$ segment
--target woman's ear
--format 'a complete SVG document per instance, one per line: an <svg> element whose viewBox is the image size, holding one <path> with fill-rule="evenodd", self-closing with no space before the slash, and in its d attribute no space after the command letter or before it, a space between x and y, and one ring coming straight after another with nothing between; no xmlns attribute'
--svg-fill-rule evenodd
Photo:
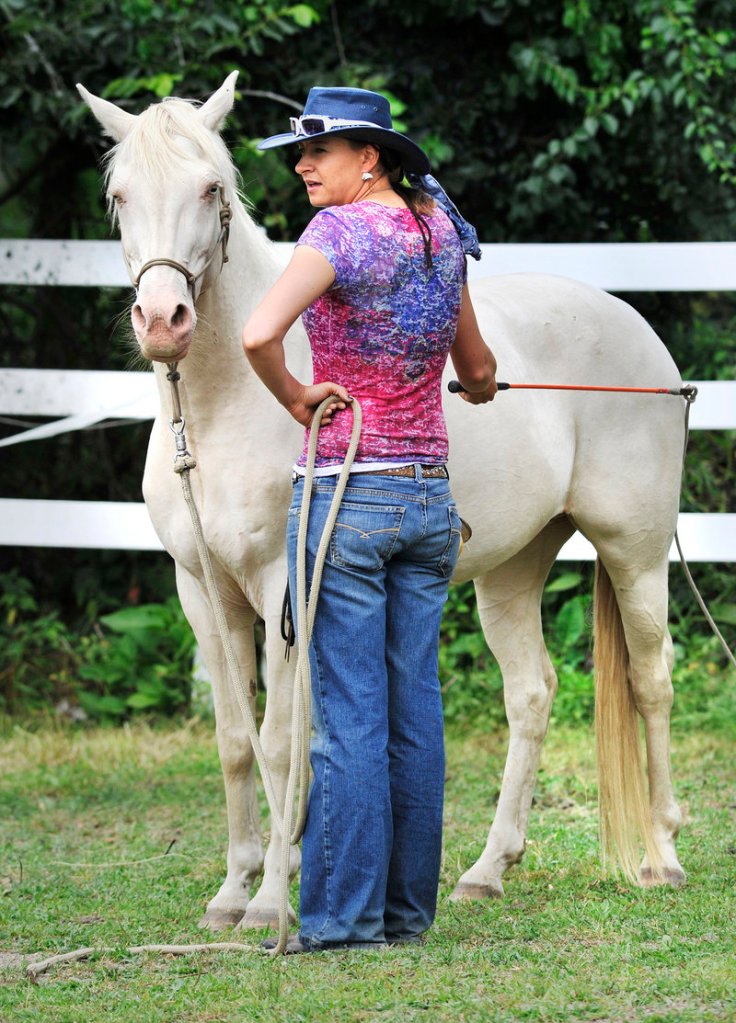
<svg viewBox="0 0 736 1023"><path fill-rule="evenodd" d="M371 143L366 143L363 148L363 152L362 167L363 171L373 172L380 161L380 152L379 148Z"/></svg>

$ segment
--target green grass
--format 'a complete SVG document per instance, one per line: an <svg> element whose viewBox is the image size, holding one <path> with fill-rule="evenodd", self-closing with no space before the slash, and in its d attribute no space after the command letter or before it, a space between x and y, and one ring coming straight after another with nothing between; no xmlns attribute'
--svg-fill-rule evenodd
<svg viewBox="0 0 736 1023"><path fill-rule="evenodd" d="M0 954L0 1022L5 1023L160 1023L235 1023L247 1021L370 1023L512 1021L717 1021L734 1019L735 869L733 748L725 734L674 734L674 775L686 822L678 848L690 881L684 890L640 890L601 875L598 859L592 739L588 731L553 728L546 743L524 861L507 875L505 899L454 905L447 898L456 879L481 851L499 785L505 750L504 734L449 734L445 856L438 918L424 949L333 953L274 961L254 951L260 936L235 932L206 936L197 930L197 919L222 879L226 832L221 778L211 728L195 724L78 731L48 727L32 732L8 723L0 756L3 829L0 845L0 953L49 955L85 946L106 946L120 950L51 970L32 985L23 973L23 959ZM212 953L182 957L125 954L134 944L198 942L204 940L241 940L253 945L254 954Z"/></svg>

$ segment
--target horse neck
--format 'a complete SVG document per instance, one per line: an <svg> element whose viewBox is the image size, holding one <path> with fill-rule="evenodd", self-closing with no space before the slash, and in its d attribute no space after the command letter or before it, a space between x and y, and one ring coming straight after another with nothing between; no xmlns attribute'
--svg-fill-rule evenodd
<svg viewBox="0 0 736 1023"><path fill-rule="evenodd" d="M223 410L227 410L227 420L240 414L259 417L262 422L283 419L283 411L250 367L242 350L241 331L249 316L283 269L283 261L274 245L256 225L238 202L233 212L228 247L228 262L222 266L215 260L197 304L197 326L189 355L179 365L184 415L202 426L210 422L223 422ZM157 374L163 409L168 413L171 403L170 385L166 379L166 367L159 366ZM306 372L307 343L295 346L303 351L303 362L295 368L296 373ZM301 330L300 324L295 327L297 335Z"/></svg>

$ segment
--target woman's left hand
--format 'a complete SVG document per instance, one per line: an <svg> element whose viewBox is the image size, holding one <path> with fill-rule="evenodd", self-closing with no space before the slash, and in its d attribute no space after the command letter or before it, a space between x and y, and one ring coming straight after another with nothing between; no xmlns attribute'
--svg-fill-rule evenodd
<svg viewBox="0 0 736 1023"><path fill-rule="evenodd" d="M327 406L322 415L320 426L327 426L332 420L332 416L335 411L345 409L352 399L344 386L328 381L317 384L303 386L295 402L287 406L289 413L303 426L309 426L312 422L316 409L324 399L331 395L335 395L335 402Z"/></svg>

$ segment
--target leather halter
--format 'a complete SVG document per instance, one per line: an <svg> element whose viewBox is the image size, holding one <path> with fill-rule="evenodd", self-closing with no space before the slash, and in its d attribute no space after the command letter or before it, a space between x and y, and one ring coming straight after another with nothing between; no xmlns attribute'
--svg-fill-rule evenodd
<svg viewBox="0 0 736 1023"><path fill-rule="evenodd" d="M194 289L197 281L205 272L213 261L221 245L222 257L221 269L228 260L227 249L232 211L230 203L224 199L224 187L220 186L218 191L219 203L219 218L221 229L220 234L213 250L200 270L195 274L182 264L175 260L164 257L151 259L144 264L135 277L131 276L135 289L139 288L141 278L146 271L155 266L160 265L169 266L181 273L185 278L194 298Z"/></svg>

